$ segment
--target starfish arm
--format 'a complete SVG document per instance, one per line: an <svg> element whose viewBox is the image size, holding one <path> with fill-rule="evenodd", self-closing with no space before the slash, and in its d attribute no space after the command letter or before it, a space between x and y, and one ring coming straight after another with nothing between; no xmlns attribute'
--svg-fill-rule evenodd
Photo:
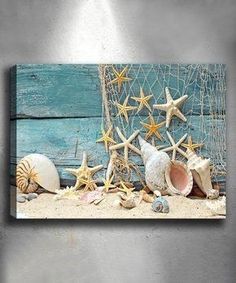
<svg viewBox="0 0 236 283"><path fill-rule="evenodd" d="M110 146L109 149L110 150L114 150L122 148L126 145L125 144L124 142L122 143Z"/></svg>
<svg viewBox="0 0 236 283"><path fill-rule="evenodd" d="M185 95L179 98L174 101L174 105L178 107L182 105L182 104L188 97L188 95Z"/></svg>
<svg viewBox="0 0 236 283"><path fill-rule="evenodd" d="M89 170L93 176L97 171L98 171L102 169L103 167L103 165L98 165L92 168L89 168Z"/></svg>
<svg viewBox="0 0 236 283"><path fill-rule="evenodd" d="M123 77L127 70L128 66L126 66L120 73L119 75L121 76L119 77Z"/></svg>
<svg viewBox="0 0 236 283"><path fill-rule="evenodd" d="M167 102L168 103L174 100L172 99L168 86L167 88L166 86L165 91Z"/></svg>
<svg viewBox="0 0 236 283"><path fill-rule="evenodd" d="M172 137L168 131L166 131L166 133L172 145L175 145L175 142Z"/></svg>
<svg viewBox="0 0 236 283"><path fill-rule="evenodd" d="M147 140L153 135L152 131L148 131L145 136L146 141Z"/></svg>
<svg viewBox="0 0 236 283"><path fill-rule="evenodd" d="M186 151L185 153L182 149L178 148L176 150L183 156L187 159L187 156Z"/></svg>
<svg viewBox="0 0 236 283"><path fill-rule="evenodd" d="M118 78L115 78L113 79L106 84L108 85L113 84L117 82L118 82Z"/></svg>
<svg viewBox="0 0 236 283"><path fill-rule="evenodd" d="M176 156L176 148L174 148L172 154L172 160L175 160Z"/></svg>
<svg viewBox="0 0 236 283"><path fill-rule="evenodd" d="M141 151L133 145L132 144L128 144L128 147L133 151L139 155L141 155Z"/></svg>
<svg viewBox="0 0 236 283"><path fill-rule="evenodd" d="M140 131L138 130L137 130L128 138L128 142L130 142L134 139L135 139L137 135L138 135Z"/></svg>
<svg viewBox="0 0 236 283"><path fill-rule="evenodd" d="M87 166L87 153L85 152L83 152L83 157L81 167L83 167Z"/></svg>
<svg viewBox="0 0 236 283"><path fill-rule="evenodd" d="M111 137L107 137L107 142L113 143L116 144L116 143Z"/></svg>
<svg viewBox="0 0 236 283"><path fill-rule="evenodd" d="M125 137L122 133L118 127L116 127L116 130L119 137L123 142L126 142L126 138Z"/></svg>
<svg viewBox="0 0 236 283"><path fill-rule="evenodd" d="M172 110L172 108L168 110L166 114L166 126L168 129L173 115Z"/></svg>
<svg viewBox="0 0 236 283"><path fill-rule="evenodd" d="M65 170L75 176L79 175L78 174L78 170L76 169L69 168L65 168Z"/></svg>
<svg viewBox="0 0 236 283"><path fill-rule="evenodd" d="M146 101L143 102L143 103L150 112L152 111L150 106L148 102Z"/></svg>
<svg viewBox="0 0 236 283"><path fill-rule="evenodd" d="M177 142L177 146L178 146L186 139L187 135L187 133Z"/></svg>
<svg viewBox="0 0 236 283"><path fill-rule="evenodd" d="M153 107L155 109L166 111L168 110L169 106L168 104L154 104Z"/></svg>
<svg viewBox="0 0 236 283"><path fill-rule="evenodd" d="M156 130L155 134L158 139L163 140L161 134L157 131Z"/></svg>
<svg viewBox="0 0 236 283"><path fill-rule="evenodd" d="M125 145L124 150L124 157L125 161L129 162L128 161L128 147L129 146Z"/></svg>
<svg viewBox="0 0 236 283"><path fill-rule="evenodd" d="M168 152L173 150L174 149L173 146L172 146L159 150L162 152Z"/></svg>
<svg viewBox="0 0 236 283"><path fill-rule="evenodd" d="M175 111L174 115L176 116L185 122L187 121L186 117L184 116L180 110L176 108Z"/></svg>

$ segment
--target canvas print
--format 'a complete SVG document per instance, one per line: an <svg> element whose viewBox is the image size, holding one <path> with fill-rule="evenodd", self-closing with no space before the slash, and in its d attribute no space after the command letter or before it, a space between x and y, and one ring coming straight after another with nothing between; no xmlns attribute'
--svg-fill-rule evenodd
<svg viewBox="0 0 236 283"><path fill-rule="evenodd" d="M126 218L133 219L180 219L184 218L207 219L221 219L226 217L226 121L225 117L226 81L226 66L222 64L128 64L40 65L28 64L12 67L11 75L11 214L19 219L48 219L52 218L69 219L105 218L120 219Z"/></svg>

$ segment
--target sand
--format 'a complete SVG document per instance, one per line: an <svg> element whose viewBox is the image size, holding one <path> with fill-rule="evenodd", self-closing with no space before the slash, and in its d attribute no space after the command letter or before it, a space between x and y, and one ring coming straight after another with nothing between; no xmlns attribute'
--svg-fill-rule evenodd
<svg viewBox="0 0 236 283"><path fill-rule="evenodd" d="M43 193L36 199L22 203L17 203L17 218L38 218L43 219L58 218L62 219L96 218L116 219L121 218L123 219L138 218L142 219L146 218L157 219L193 218L197 219L201 218L224 219L226 211L223 209L216 214L209 209L205 203L210 200L195 198L188 198L180 196L165 196L165 197L169 203L170 211L168 214L154 212L151 208L151 204L142 201L140 205L132 209L127 209L118 205L119 196L115 193L106 194L105 199L97 205L93 204L83 204L78 200L70 200L66 199L60 200L54 200L52 194ZM211 202L215 202L215 200L211 200Z"/></svg>

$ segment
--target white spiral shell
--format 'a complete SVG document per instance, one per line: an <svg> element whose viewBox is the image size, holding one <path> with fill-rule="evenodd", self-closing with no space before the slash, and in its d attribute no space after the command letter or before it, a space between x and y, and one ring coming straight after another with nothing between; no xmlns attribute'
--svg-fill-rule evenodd
<svg viewBox="0 0 236 283"><path fill-rule="evenodd" d="M28 193L37 191L38 185L48 191L54 192L60 188L60 181L58 173L56 168L52 161L47 157L41 154L30 154L21 159L19 163L16 168L16 186L24 193Z"/></svg>

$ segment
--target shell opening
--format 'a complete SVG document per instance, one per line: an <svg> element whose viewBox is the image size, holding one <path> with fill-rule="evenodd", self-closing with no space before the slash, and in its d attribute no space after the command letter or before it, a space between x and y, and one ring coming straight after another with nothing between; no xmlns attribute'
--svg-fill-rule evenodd
<svg viewBox="0 0 236 283"><path fill-rule="evenodd" d="M170 179L172 183L172 184L176 189L182 193L184 193L186 188L188 185L188 177L186 173L186 172L183 167L178 166L174 165L171 166L170 175Z"/></svg>

